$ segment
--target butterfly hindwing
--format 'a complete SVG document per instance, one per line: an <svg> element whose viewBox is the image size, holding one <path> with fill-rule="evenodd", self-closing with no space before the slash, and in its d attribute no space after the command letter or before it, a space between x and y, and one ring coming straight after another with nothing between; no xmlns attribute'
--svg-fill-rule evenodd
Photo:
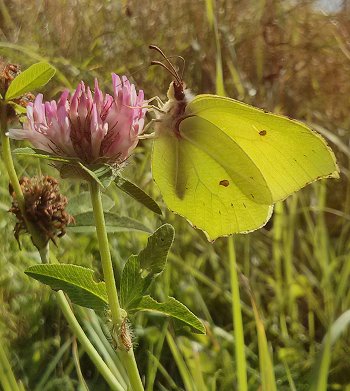
<svg viewBox="0 0 350 391"><path fill-rule="evenodd" d="M195 136L190 140L176 137L170 132L164 132L154 141L152 160L152 168L153 176L169 209L185 217L196 227L204 231L208 237L213 240L218 237L240 232L252 231L264 225L271 215L272 207L267 204L257 203L245 194L237 184L237 177L230 168L230 158L227 163L223 154L223 160L219 161L213 157L213 152L205 151L203 146L205 142L198 146L194 141ZM188 133L193 135L204 130L202 121L194 121L192 129ZM205 121L206 131L210 135L211 124ZM212 133L218 132L213 125ZM187 122L186 127L191 124Z"/></svg>

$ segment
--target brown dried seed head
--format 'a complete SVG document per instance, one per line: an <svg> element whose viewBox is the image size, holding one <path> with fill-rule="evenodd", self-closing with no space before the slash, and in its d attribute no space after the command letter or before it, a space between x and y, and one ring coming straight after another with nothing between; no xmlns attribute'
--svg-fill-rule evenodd
<svg viewBox="0 0 350 391"><path fill-rule="evenodd" d="M0 56L0 94L4 97L12 81L16 77L21 73L20 66L16 64L11 64L4 61ZM35 96L31 93L25 93L25 94L13 100L16 104L25 108L27 107L28 103L35 101ZM7 105L7 115L10 120L16 118L16 114L15 110L12 105Z"/></svg>
<svg viewBox="0 0 350 391"><path fill-rule="evenodd" d="M14 102L23 107L27 107L27 105L35 100L35 95L29 92L30 93L25 93L24 95L17 99L14 99Z"/></svg>
<svg viewBox="0 0 350 391"><path fill-rule="evenodd" d="M4 96L11 82L20 72L20 66L16 64L12 64L8 63L1 58L0 59L0 91L3 95Z"/></svg>
<svg viewBox="0 0 350 391"><path fill-rule="evenodd" d="M25 215L28 221L32 223L42 234L46 241L52 240L55 244L55 237L61 237L65 234L67 225L75 220L64 210L68 202L66 197L60 194L57 180L49 176L29 178L24 177L19 181L22 189L25 201ZM25 222L17 202L15 193L10 186L10 193L13 198L13 202L10 211L16 216L18 220L14 229L14 233L17 241L21 232L27 231Z"/></svg>

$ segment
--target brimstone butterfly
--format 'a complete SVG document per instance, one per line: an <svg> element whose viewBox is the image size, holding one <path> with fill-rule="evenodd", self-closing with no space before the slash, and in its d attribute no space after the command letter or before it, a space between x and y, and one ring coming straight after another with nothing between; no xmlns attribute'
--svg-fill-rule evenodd
<svg viewBox="0 0 350 391"><path fill-rule="evenodd" d="M322 137L302 123L279 115L272 114L229 98L206 94L194 97L187 88L175 68L159 48L150 46L162 54L168 66L158 61L151 62L167 68L174 78L167 93L169 101L160 107L161 111L157 114L152 155L152 169L153 177L169 209L185 218L195 227L204 231L209 240L236 233L246 233L262 227L271 217L274 203L285 198L313 181L328 177L339 178L338 169L333 152Z"/></svg>

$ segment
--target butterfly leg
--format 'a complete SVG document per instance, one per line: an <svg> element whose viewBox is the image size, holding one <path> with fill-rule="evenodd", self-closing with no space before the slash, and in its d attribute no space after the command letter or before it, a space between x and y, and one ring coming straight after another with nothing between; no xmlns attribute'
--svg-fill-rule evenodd
<svg viewBox="0 0 350 391"><path fill-rule="evenodd" d="M165 114L165 111L158 107L159 106L152 105L148 105L143 107L146 108L152 111L154 111L160 113Z"/></svg>
<svg viewBox="0 0 350 391"><path fill-rule="evenodd" d="M153 133L146 134L139 136L138 135L138 139L154 139L156 138L156 134L155 132L151 132Z"/></svg>
<svg viewBox="0 0 350 391"><path fill-rule="evenodd" d="M153 132L149 134L145 134L155 123L160 122L162 122L158 119L151 119L149 123L145 126L143 130L143 134L137 137L140 139L150 139L155 138L155 132Z"/></svg>
<svg viewBox="0 0 350 391"><path fill-rule="evenodd" d="M155 96L151 98L147 101L148 104L154 101L156 101L156 104L157 102L159 108L161 108L165 105L164 104L161 99L157 96Z"/></svg>

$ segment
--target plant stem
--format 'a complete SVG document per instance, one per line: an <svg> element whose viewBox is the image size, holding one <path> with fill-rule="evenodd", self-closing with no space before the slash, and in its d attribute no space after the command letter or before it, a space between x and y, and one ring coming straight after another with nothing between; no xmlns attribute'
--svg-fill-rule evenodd
<svg viewBox="0 0 350 391"><path fill-rule="evenodd" d="M298 200L298 196L294 193L290 198L288 218L288 230L286 230L285 250L285 254L283 258L284 267L285 275L285 282L287 293L287 313L291 318L293 322L298 322L297 306L295 301L295 297L292 293L293 275L294 274L293 269L294 268L293 263L293 254L296 228L295 230L297 212Z"/></svg>
<svg viewBox="0 0 350 391"><path fill-rule="evenodd" d="M5 391L12 391L9 383L7 378L3 366L2 368L2 364L0 361L0 385L2 386L2 390Z"/></svg>
<svg viewBox="0 0 350 391"><path fill-rule="evenodd" d="M16 26L13 20L12 19L6 4L4 1L5 0L0 0L0 11L2 15L4 22L4 24L7 28L14 29Z"/></svg>
<svg viewBox="0 0 350 391"><path fill-rule="evenodd" d="M16 194L18 203L20 208L23 208L24 204L24 199L14 166L12 158L10 144L9 139L6 135L7 131L7 108L4 103L0 103L0 108L1 112L0 116L1 126L1 135L2 153L5 166L7 170L10 182Z"/></svg>
<svg viewBox="0 0 350 391"><path fill-rule="evenodd" d="M126 370L121 362L120 358L115 351L103 332L98 318L96 314L93 310L89 310L84 308L77 308L80 319L82 321L87 334L90 341L94 344L100 355L116 377L123 387L125 389L127 389L127 382L128 376Z"/></svg>
<svg viewBox="0 0 350 391"><path fill-rule="evenodd" d="M98 240L103 272L105 281L108 299L113 325L119 328L123 321L123 317L119 301L114 275L107 234L105 227L105 222L100 189L98 183L94 181L91 181L90 188L91 197L95 220L96 230Z"/></svg>
<svg viewBox="0 0 350 391"><path fill-rule="evenodd" d="M28 230L30 233L34 244L39 250L45 247L46 244L38 233L34 226L26 219L25 210L25 201L24 197L15 169L13 162L9 138L6 136L7 130L7 109L6 104L0 101L0 109L1 139L3 160L9 177L10 182L15 193L17 202L20 209Z"/></svg>
<svg viewBox="0 0 350 391"><path fill-rule="evenodd" d="M239 284L234 243L233 237L232 236L228 238L228 248L230 268L230 277L232 300L233 321L235 345L235 350L236 362L238 390L241 391L248 391L247 374L247 368L245 352L244 334L243 327L241 308L239 288Z"/></svg>
<svg viewBox="0 0 350 391"><path fill-rule="evenodd" d="M167 331L166 334L166 338L168 345L178 369L186 391L195 391L195 385L193 384L193 380L186 364L180 352L178 347L169 331Z"/></svg>
<svg viewBox="0 0 350 391"><path fill-rule="evenodd" d="M6 354L4 349L4 345L0 342L0 383L3 387L5 391L9 390L10 391L14 391L19 390L19 388L17 382Z"/></svg>
<svg viewBox="0 0 350 391"><path fill-rule="evenodd" d="M96 181L92 180L90 183L90 191L94 215L97 236L99 244L100 253L102 266L107 293L110 311L113 324L118 331L124 319L123 313L119 303L118 294L115 281L107 234L102 204L100 186ZM133 391L142 391L144 390L135 359L133 349L125 350L121 347L119 354L127 371L132 388Z"/></svg>
<svg viewBox="0 0 350 391"><path fill-rule="evenodd" d="M331 285L331 267L330 269L331 262L329 238L328 229L325 218L324 210L326 205L327 189L325 180L324 180L317 184L318 194L317 201L318 199L318 207L317 224L314 237L315 243L315 254L321 267L322 273L321 287L324 291L325 312L327 317L327 321L331 322L333 318L333 314L334 310L333 305L333 291Z"/></svg>
<svg viewBox="0 0 350 391"><path fill-rule="evenodd" d="M85 351L100 373L104 378L111 388L112 390L119 391L124 391L124 387L120 383L107 365L99 354L86 335L75 316L67 299L63 291L59 290L61 291L56 292L56 298L60 308L75 337L77 338ZM43 263L49 263L49 246L48 244L44 250L43 248L40 252L41 259Z"/></svg>
<svg viewBox="0 0 350 391"><path fill-rule="evenodd" d="M275 294L278 305L280 323L281 333L284 338L288 338L288 330L286 321L284 301L285 296L282 288L286 285L283 280L282 266L283 252L283 232L285 215L284 210L284 206L282 201L275 203L274 218L273 243L273 256L275 276ZM289 289L288 284L286 289Z"/></svg>
<svg viewBox="0 0 350 391"><path fill-rule="evenodd" d="M57 300L62 311L70 327L88 355L100 373L105 379L112 390L119 391L124 391L124 389L119 382L114 376L108 367L102 359L94 347L89 340L75 317L69 304L63 292L59 290L56 295Z"/></svg>

